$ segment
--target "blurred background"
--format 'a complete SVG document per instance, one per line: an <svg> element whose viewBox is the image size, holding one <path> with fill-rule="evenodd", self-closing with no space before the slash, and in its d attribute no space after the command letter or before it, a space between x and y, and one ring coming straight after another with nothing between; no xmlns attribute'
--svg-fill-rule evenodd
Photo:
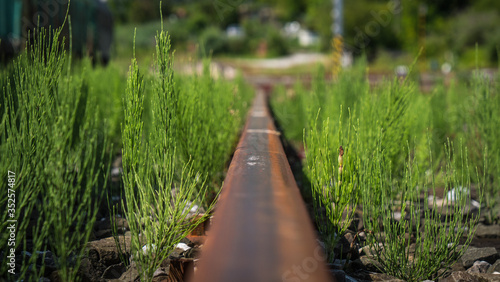
<svg viewBox="0 0 500 282"><path fill-rule="evenodd" d="M341 36L343 45L339 63L347 66L361 56L366 56L372 71L393 71L399 66L408 66L416 57L420 50L419 66L422 70L448 72L453 70L497 67L499 62L498 49L500 45L500 0L353 0L349 1L333 0L175 0L161 1L161 13L159 0L72 0L70 9L72 32L72 50L77 56L90 55L94 61L106 65L111 61L125 68L131 60L135 33L136 56L146 64L154 51L154 38L163 18L163 27L169 32L178 61L186 61L205 56L212 56L213 60L244 67L254 59L271 58L286 56L291 60L296 59L299 66L301 61L331 64L332 40L334 36ZM63 23L68 0L0 0L0 17L1 55L4 61L20 51L29 35L28 30L38 26L57 26ZM283 61L270 61L278 67ZM296 64L283 64L288 70ZM308 54L297 59L297 54Z"/></svg>

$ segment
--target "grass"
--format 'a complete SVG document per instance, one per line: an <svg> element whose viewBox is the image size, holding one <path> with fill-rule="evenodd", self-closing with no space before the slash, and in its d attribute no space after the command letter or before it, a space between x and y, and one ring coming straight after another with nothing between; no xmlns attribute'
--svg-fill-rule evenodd
<svg viewBox="0 0 500 282"><path fill-rule="evenodd" d="M311 130L305 135L306 156L307 164L307 174L311 181L313 201L314 206L317 211L316 218L321 237L325 244L329 262L333 262L336 257L335 248L347 229L353 221L358 201L358 193L354 190L359 186L356 176L352 174L355 162L351 161L356 159L351 154L352 135L348 132L343 132L342 121L339 121L339 127L335 131L328 117L319 128L315 120ZM316 134L319 130L324 134Z"/></svg>
<svg viewBox="0 0 500 282"><path fill-rule="evenodd" d="M473 79L471 84L461 81L436 87L431 94L423 94L415 87L414 76L382 82L376 86L369 86L366 74L366 65L362 62L351 69L342 71L334 82L326 82L321 69L309 88L297 84L293 89L277 88L271 100L274 111L288 138L298 140L303 132L307 166L305 171L310 180L318 227L330 261L339 257L336 245L354 219L356 210L362 211L364 228L369 238L367 242L375 252L375 259L380 262L385 272L408 281L436 278L464 252L473 236L479 216L468 214L470 199L467 193L460 193L460 199L439 207L434 203L426 203L429 196L435 197L435 191L442 188L446 193L457 187L474 188L491 199L486 202L486 209L493 219L498 205L497 199L498 151L498 139L492 130L498 123L497 84L484 79ZM466 240L462 248L457 245L463 236ZM395 220L395 213L401 214L401 219ZM453 142L465 145L453 147Z"/></svg>
<svg viewBox="0 0 500 282"><path fill-rule="evenodd" d="M463 110L468 113L466 120L466 134L469 145L471 149L471 158L478 168L482 177L476 180L484 186L485 190L485 202L489 212L487 218L490 223L500 223L500 137L500 133L498 129L500 122L500 98L498 86L498 79L492 83L486 76L485 78L476 73L471 84L472 92L472 96L469 104Z"/></svg>
<svg viewBox="0 0 500 282"><path fill-rule="evenodd" d="M178 111L180 116L178 133L179 145L178 149L182 160L185 163L191 160L193 164L193 168L204 176L208 177L208 183L212 191L212 197L209 201L213 200L225 176L223 172L227 166L230 155L237 144L240 129L245 119L247 110L250 105L250 100L253 95L252 91L247 87L240 76L233 84L213 79L210 73L208 60L205 60L203 73L199 76L183 77L179 79L178 84L182 85L177 94L179 98Z"/></svg>
<svg viewBox="0 0 500 282"><path fill-rule="evenodd" d="M241 81L234 84L212 78L208 70L209 62L205 63L205 70L201 76L185 77L174 76L173 57L169 36L163 30L156 36L156 50L149 94L145 92L146 85L135 58L132 61L127 82L127 89L124 101L125 119L122 127L123 139L123 155L125 199L123 204L132 235L131 253L143 280L151 280L155 271L174 249L176 244L210 214L224 176L223 171L236 142L248 105L249 91ZM194 221L192 215L201 213L202 204L206 206L205 215ZM145 122L150 122L149 126L145 128Z"/></svg>
<svg viewBox="0 0 500 282"><path fill-rule="evenodd" d="M133 260L146 280L151 276L159 262L166 258L172 247L204 218L192 222L190 215L204 211L208 215L221 187L225 169L236 143L253 93L241 77L234 81L215 80L207 69L202 75L192 77L174 76L173 57L168 37L163 31L157 35L157 47L154 57L144 61L154 63L140 72L135 57L128 75L121 71L119 63L92 69L90 59L75 61L63 50L59 30L40 34L12 64L0 69L0 149L1 185L6 188L9 183L8 170L16 173L16 243L17 267L15 276L8 276L12 280L23 279L34 280L49 275L52 270L45 267L32 267L37 261L53 254L55 259L57 275L64 281L79 281L78 268L85 253L103 194L110 192L107 180L113 155L122 149L124 171L123 175L126 213L133 236ZM8 190L2 188L0 204L7 206ZM6 249L9 233L2 233L0 247ZM1 227L6 230L8 213L3 213ZM2 277L7 277L7 264L0 267Z"/></svg>
<svg viewBox="0 0 500 282"><path fill-rule="evenodd" d="M176 167L176 151L177 107L178 100L174 87L170 53L170 42L167 35L163 31L157 35L157 49L155 67L157 78L151 103L152 125L148 136L144 136L143 127L144 105L144 89L143 78L139 71L136 60L133 59L128 78L126 95L124 99L125 121L122 129L124 142L123 155L125 199L123 205L126 206L125 213L132 234L131 249L133 260L137 265L141 275L141 280L152 280L155 271L174 249L176 244L201 222L186 218L193 208L199 213L199 208L195 208L195 200L202 201L204 196L205 186L203 177L197 177L188 163L180 169ZM181 179L174 184L176 173L180 170Z"/></svg>
<svg viewBox="0 0 500 282"><path fill-rule="evenodd" d="M95 100L89 98L89 88L85 77L71 77L70 59L63 50L59 42L60 30L50 31L42 31L35 40L14 63L10 77L2 91L2 124L0 140L0 150L2 154L2 177L0 182L5 188L7 179L7 169L16 173L17 179L15 218L17 222L16 239L16 252L29 249L41 252L24 253L20 268L16 272L19 278L35 279L44 275L45 268L29 267L40 257L44 258L48 249L53 252L58 270L58 276L65 281L76 281L76 273L85 250L85 243L89 240L102 194L101 187L105 186L108 168L106 164L105 154L107 146L106 136L100 130L97 116L91 109L96 108ZM6 190L2 189L3 200L7 198ZM3 250L6 243L5 236L1 241ZM4 213L2 225L7 223ZM2 274L7 269L2 264Z"/></svg>
<svg viewBox="0 0 500 282"><path fill-rule="evenodd" d="M411 159L407 160L404 170L404 176L400 178L393 178L391 174L391 162L384 157L383 152L379 151L369 156L372 161L365 160L361 162L360 177L363 211L363 220L367 234L367 243L371 249L375 259L381 266L380 270L406 281L420 281L428 279L434 280L446 274L446 270L465 252L474 235L479 218L479 214L471 215L467 209L470 202L470 193L456 193L455 199L447 199L440 204L436 199L436 186L434 176L429 179L414 171L419 170L417 161ZM444 176L445 194L458 187L470 187L470 175L464 172L468 164L464 150L460 150L463 155L452 157L452 144L447 147L446 157L446 165ZM461 238L466 238L465 242L461 242Z"/></svg>

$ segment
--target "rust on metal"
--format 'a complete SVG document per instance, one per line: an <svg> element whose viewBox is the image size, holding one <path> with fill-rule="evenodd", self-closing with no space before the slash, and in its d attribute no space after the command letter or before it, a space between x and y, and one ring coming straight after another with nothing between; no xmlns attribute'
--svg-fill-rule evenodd
<svg viewBox="0 0 500 282"><path fill-rule="evenodd" d="M194 282L241 282L250 281L255 282L278 281L311 281L320 282L333 280L327 270L323 253L316 240L314 230L292 173L268 108L265 93L261 90L257 94L243 133L229 168L214 216L211 228L194 276Z"/></svg>
<svg viewBox="0 0 500 282"><path fill-rule="evenodd" d="M186 236L186 238L196 245L200 245L205 243L206 239L206 233L209 228L211 220L211 218L209 218L199 224L196 228L191 231L189 235ZM204 214L200 214L193 218L193 222L198 220L204 216Z"/></svg>

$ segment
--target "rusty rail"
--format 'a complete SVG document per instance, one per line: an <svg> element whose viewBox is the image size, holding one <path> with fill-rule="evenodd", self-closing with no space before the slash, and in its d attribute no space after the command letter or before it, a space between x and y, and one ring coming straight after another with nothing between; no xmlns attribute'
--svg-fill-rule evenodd
<svg viewBox="0 0 500 282"><path fill-rule="evenodd" d="M200 259L198 269L194 276L194 282L224 282L311 281L320 282L333 280L327 270L323 253L316 241L314 230L292 173L268 108L266 96L263 90L259 90L248 118L241 138L228 171L210 231Z"/></svg>

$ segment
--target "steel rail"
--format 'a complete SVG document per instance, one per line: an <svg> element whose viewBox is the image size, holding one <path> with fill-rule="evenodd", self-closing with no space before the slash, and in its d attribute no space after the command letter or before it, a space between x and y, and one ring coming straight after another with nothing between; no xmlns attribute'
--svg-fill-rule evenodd
<svg viewBox="0 0 500 282"><path fill-rule="evenodd" d="M321 282L334 280L327 270L322 249L317 242L313 226L290 168L267 104L266 95L262 89L258 91L244 129L227 174L213 219L213 224L210 229L193 280L195 282L225 282L310 281Z"/></svg>

